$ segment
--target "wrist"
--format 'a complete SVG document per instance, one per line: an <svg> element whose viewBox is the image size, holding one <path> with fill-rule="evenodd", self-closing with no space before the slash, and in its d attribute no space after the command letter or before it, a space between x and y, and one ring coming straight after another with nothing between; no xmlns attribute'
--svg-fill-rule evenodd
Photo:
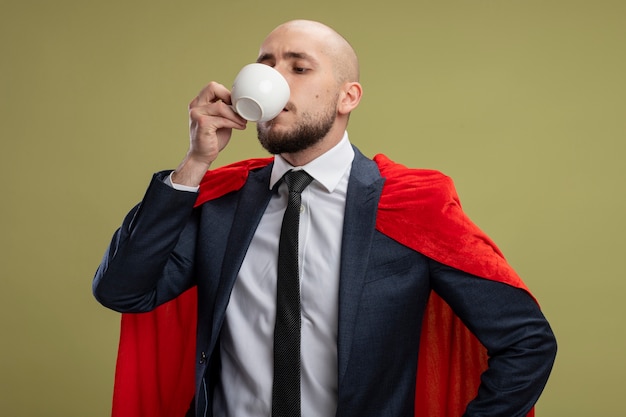
<svg viewBox="0 0 626 417"><path fill-rule="evenodd" d="M200 183L209 168L211 164L203 161L198 161L187 156L170 176L171 182L189 187L197 187Z"/></svg>

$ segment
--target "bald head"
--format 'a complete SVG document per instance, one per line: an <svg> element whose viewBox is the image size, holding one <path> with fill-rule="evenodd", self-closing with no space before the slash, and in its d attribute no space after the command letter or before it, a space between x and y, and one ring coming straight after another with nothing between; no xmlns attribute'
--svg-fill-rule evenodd
<svg viewBox="0 0 626 417"><path fill-rule="evenodd" d="M273 120L257 124L259 139L265 148L272 153L279 153L293 165L298 166L307 163L335 146L344 136L350 114L358 105L362 96L362 88L359 82L359 68L356 54L348 42L334 30L320 23L306 20L295 20L283 24L274 29L261 44L257 62L271 66L284 76L290 86L290 98L282 113Z"/></svg>
<svg viewBox="0 0 626 417"><path fill-rule="evenodd" d="M359 65L357 55L353 48L347 40L332 28L319 22L308 20L292 20L280 25L269 34L266 40L276 35L283 35L287 33L294 32L304 33L311 39L316 41L321 46L321 52L328 56L333 65L333 71L337 80L339 83L359 81Z"/></svg>

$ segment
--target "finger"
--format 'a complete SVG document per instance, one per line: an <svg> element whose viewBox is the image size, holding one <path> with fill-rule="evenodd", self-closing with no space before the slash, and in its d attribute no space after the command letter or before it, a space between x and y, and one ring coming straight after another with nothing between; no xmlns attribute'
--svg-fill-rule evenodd
<svg viewBox="0 0 626 417"><path fill-rule="evenodd" d="M235 114L229 109L224 109L224 114L207 114L207 112L203 110L205 106L201 107L196 107L190 111L190 121L191 125L203 132L209 133L216 132L221 129L234 129L241 130L245 129L247 125L247 121Z"/></svg>
<svg viewBox="0 0 626 417"><path fill-rule="evenodd" d="M241 125L245 125L248 122L234 111L231 106L221 101L204 105L197 105L190 108L190 118L194 120L200 117L215 117L224 118L235 122Z"/></svg>
<svg viewBox="0 0 626 417"><path fill-rule="evenodd" d="M226 87L219 83L215 82L211 82L206 86L204 87L198 95L196 104L202 105L219 101L223 101L230 104L231 96L230 91Z"/></svg>
<svg viewBox="0 0 626 417"><path fill-rule="evenodd" d="M196 125L199 129L210 131L216 131L220 129L227 128L244 129L247 125L247 121L243 120L243 122L237 119L235 120L222 117L216 117L204 116L200 115L202 116L195 117L191 119L192 123Z"/></svg>

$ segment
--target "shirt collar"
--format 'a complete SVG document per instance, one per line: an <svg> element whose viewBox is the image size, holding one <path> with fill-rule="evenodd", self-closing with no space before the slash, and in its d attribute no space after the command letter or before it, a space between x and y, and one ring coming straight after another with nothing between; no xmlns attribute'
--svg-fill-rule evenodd
<svg viewBox="0 0 626 417"><path fill-rule="evenodd" d="M300 167L294 167L279 155L275 155L269 186L271 190L287 171L294 169L303 169L309 174L330 193L334 191L346 171L351 165L354 158L354 151L350 143L347 132L344 132L343 137L339 143L323 154L307 164Z"/></svg>

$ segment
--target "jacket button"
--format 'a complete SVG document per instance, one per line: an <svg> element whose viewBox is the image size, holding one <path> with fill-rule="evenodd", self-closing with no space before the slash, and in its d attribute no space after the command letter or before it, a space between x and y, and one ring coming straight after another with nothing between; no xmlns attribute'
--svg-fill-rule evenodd
<svg viewBox="0 0 626 417"><path fill-rule="evenodd" d="M204 364L206 362L207 358L206 354L205 352L201 352L201 357L199 361L200 364Z"/></svg>

